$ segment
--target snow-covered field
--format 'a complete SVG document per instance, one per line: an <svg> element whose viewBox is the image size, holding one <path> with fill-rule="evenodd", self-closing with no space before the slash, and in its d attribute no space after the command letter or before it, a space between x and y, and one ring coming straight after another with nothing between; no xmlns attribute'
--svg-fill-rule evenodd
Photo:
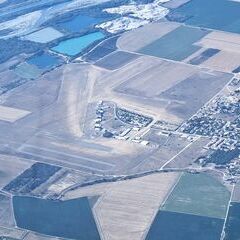
<svg viewBox="0 0 240 240"><path fill-rule="evenodd" d="M135 3L127 5L123 5L115 8L108 8L104 10L105 12L113 14L118 14L123 16L114 20L100 24L97 27L105 30L111 33L115 33L132 29L137 28L146 24L150 22L159 20L166 16L169 12L169 10L161 5L161 4L170 1L168 0L156 0L152 3L146 4L140 4L140 5Z"/></svg>

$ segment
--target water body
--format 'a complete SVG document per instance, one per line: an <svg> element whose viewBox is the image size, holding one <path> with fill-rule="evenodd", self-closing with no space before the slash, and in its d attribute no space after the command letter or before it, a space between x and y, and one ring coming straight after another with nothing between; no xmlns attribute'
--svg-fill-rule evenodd
<svg viewBox="0 0 240 240"><path fill-rule="evenodd" d="M103 39L105 36L103 33L99 32L95 32L83 36L65 40L61 42L56 46L52 48L52 50L57 52L71 56L74 56L78 54L84 50L86 48L96 41Z"/></svg>
<svg viewBox="0 0 240 240"><path fill-rule="evenodd" d="M94 218L89 203L88 198L85 197L66 201L55 201L30 197L14 196L13 201L14 213L16 221L18 227L29 230L48 235L65 238L84 240L100 240L100 238Z"/></svg>
<svg viewBox="0 0 240 240"><path fill-rule="evenodd" d="M70 20L59 24L59 26L68 31L73 33L78 32L80 32L103 21L105 20L102 18L96 18L88 16L83 15L79 15L74 18Z"/></svg>
<svg viewBox="0 0 240 240"><path fill-rule="evenodd" d="M235 1L225 0L193 0L188 3L180 7L169 14L170 20L177 21L184 21L188 24L196 26L205 27L220 30L232 32L236 33L240 33L240 3Z"/></svg>

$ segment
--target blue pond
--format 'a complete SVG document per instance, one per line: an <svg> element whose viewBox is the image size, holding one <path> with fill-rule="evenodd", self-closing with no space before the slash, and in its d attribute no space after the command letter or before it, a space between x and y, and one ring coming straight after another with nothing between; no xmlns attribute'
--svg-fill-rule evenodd
<svg viewBox="0 0 240 240"><path fill-rule="evenodd" d="M100 240L99 234L97 228L92 211L87 197L65 201L55 201L30 197L14 196L13 201L14 213L16 221L18 227L29 230L44 234L58 237L65 238L84 240Z"/></svg>
<svg viewBox="0 0 240 240"><path fill-rule="evenodd" d="M48 70L46 69L50 69L55 66L59 64L60 60L60 59L52 55L45 53L44 53L40 55L35 55L35 56L27 60L27 63L34 65L41 69Z"/></svg>
<svg viewBox="0 0 240 240"><path fill-rule="evenodd" d="M52 50L57 52L71 56L74 56L78 54L84 50L86 48L96 41L99 40L103 39L105 36L103 33L99 32L94 32L80 37L76 37L71 39L65 40L61 42L56 46L52 48Z"/></svg>
<svg viewBox="0 0 240 240"><path fill-rule="evenodd" d="M238 33L240 33L240 3L236 1L224 0L193 0L188 3L180 7L174 11L169 14L170 20L177 21L184 21L188 24L192 25L220 30Z"/></svg>
<svg viewBox="0 0 240 240"><path fill-rule="evenodd" d="M70 32L80 32L103 21L105 19L101 18L96 18L88 16L80 15L70 20L59 24L59 26L66 30Z"/></svg>

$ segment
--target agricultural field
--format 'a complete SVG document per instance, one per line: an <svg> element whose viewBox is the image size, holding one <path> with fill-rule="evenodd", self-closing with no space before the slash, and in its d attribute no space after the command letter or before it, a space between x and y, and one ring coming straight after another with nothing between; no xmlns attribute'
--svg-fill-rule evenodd
<svg viewBox="0 0 240 240"><path fill-rule="evenodd" d="M164 204L161 209L167 211L184 213L216 218L224 219L226 212L228 203L230 196L230 192L226 188L226 187L210 176L206 174L202 173L203 174L183 174L180 180L167 200Z"/></svg>
<svg viewBox="0 0 240 240"><path fill-rule="evenodd" d="M139 57L137 54L130 53L121 51L117 51L103 58L95 63L98 66L109 70L113 70L118 69L134 60Z"/></svg>
<svg viewBox="0 0 240 240"><path fill-rule="evenodd" d="M223 87L232 78L231 74L209 71L205 69L194 68L188 65L184 65L179 63L175 63L163 60L154 60L156 64L151 67L141 68L142 70L133 76L123 75L124 78L118 86L114 88L115 92L121 95L136 99L140 102L141 100L147 104L158 107L158 113L161 110L166 113L160 118L163 120L174 123L179 122L190 117ZM201 91L201 96L197 93ZM174 122L175 118L179 121ZM115 78L113 74L111 78ZM125 72L123 68L122 73Z"/></svg>
<svg viewBox="0 0 240 240"><path fill-rule="evenodd" d="M47 53L41 53L43 54L39 54L32 57L27 60L27 63L37 67L41 71L46 71L54 68L61 64L63 61L59 58L53 55L51 55Z"/></svg>
<svg viewBox="0 0 240 240"><path fill-rule="evenodd" d="M12 207L11 197L9 196L4 195L0 193L0 225L2 226L9 227L13 227L15 226L15 222L13 214Z"/></svg>
<svg viewBox="0 0 240 240"><path fill-rule="evenodd" d="M238 15L240 7L238 2L234 1L216 0L211 1L205 0L192 0L173 11L168 15L168 19L174 21L185 22L186 24L201 27L203 27L220 30L228 32L240 33L239 21L239 17ZM222 17L223 15L226 16L223 21Z"/></svg>
<svg viewBox="0 0 240 240"><path fill-rule="evenodd" d="M35 164L31 166L32 167L26 170L20 175L3 188L5 191L16 194L29 194L46 181L61 169L60 167L54 166L49 165L41 163L35 163Z"/></svg>
<svg viewBox="0 0 240 240"><path fill-rule="evenodd" d="M42 43L48 43L64 36L62 33L53 28L49 27L48 27L32 33L23 37L23 39L35 42Z"/></svg>
<svg viewBox="0 0 240 240"><path fill-rule="evenodd" d="M239 59L240 55L239 48L239 38L238 34L227 32L221 32L213 30L182 25L175 22L161 21L161 22L148 25L130 32L124 33L119 39L117 44L120 49L158 57L182 62L212 69L219 71L232 72L239 66ZM188 38L185 37L187 34Z"/></svg>
<svg viewBox="0 0 240 240"><path fill-rule="evenodd" d="M206 217L199 216L174 212L163 211L159 211L156 217L146 238L146 240L155 240L159 239L168 240L173 240L177 238L181 239L192 240L200 240L204 239L209 240L219 240L220 235L222 230L223 220L221 219Z"/></svg>
<svg viewBox="0 0 240 240"><path fill-rule="evenodd" d="M115 1L99 0L0 0L0 197L0 240L45 240L50 239L99 240L239 240L240 169L239 148L240 36L239 0L119 0Z"/></svg>
<svg viewBox="0 0 240 240"><path fill-rule="evenodd" d="M40 77L43 72L37 67L33 65L31 65L26 62L22 63L16 66L14 70L15 74L16 74L20 77L26 79L32 80L37 78Z"/></svg>
<svg viewBox="0 0 240 240"><path fill-rule="evenodd" d="M87 198L81 198L72 200L64 201L55 201L40 199L29 197L17 197L17 196L13 198L13 205L17 226L22 228L49 235L74 239L93 240L100 239L95 221Z"/></svg>
<svg viewBox="0 0 240 240"><path fill-rule="evenodd" d="M240 206L239 202L231 202L231 206L230 207L228 216L225 228L225 235L224 240L235 240L239 239L239 235L240 233L239 229L240 219L239 214L240 210Z"/></svg>
<svg viewBox="0 0 240 240"><path fill-rule="evenodd" d="M203 239L201 238L214 240L220 239L230 197L230 193L227 188L211 176L204 173L196 174L184 173L175 187L167 199L162 205L154 220L148 233L146 239L158 239L160 235L164 239L176 239L176 237L180 237L182 239Z"/></svg>
<svg viewBox="0 0 240 240"><path fill-rule="evenodd" d="M2 188L6 185L18 175L20 174L29 167L30 167L31 163L30 161L27 161L18 157L9 156L1 154L0 157L0 163L1 167L0 172L0 187ZM12 165L13 161L15 163L15 167L13 169ZM2 144L1 145L2 147Z"/></svg>
<svg viewBox="0 0 240 240"><path fill-rule="evenodd" d="M105 183L74 190L68 192L63 199L75 198L78 196L91 195L95 194L100 195L99 199L93 208L94 214L97 220L99 227L101 230L101 236L105 239L130 239L134 240L141 239L144 235L146 230L151 222L155 212L163 201L173 185L178 178L178 173L163 173L159 174L155 174L135 179L109 184L111 183Z"/></svg>
<svg viewBox="0 0 240 240"><path fill-rule="evenodd" d="M193 44L198 41L202 38L209 33L209 31L185 26L181 26L176 29L165 35L159 39L144 47L138 50L139 53L150 55L177 61L181 61L200 49L201 48ZM188 38L185 38L187 34Z"/></svg>
<svg viewBox="0 0 240 240"><path fill-rule="evenodd" d="M88 53L81 57L82 59L88 62L96 62L101 59L105 57L111 53L112 53L117 50L116 44L119 37L120 36L114 36L114 37L107 39L95 47L90 51Z"/></svg>
<svg viewBox="0 0 240 240"><path fill-rule="evenodd" d="M0 120L8 122L13 123L22 118L23 118L29 114L30 114L30 112L25 110L13 108L5 106L1 105L3 106L0 106L0 116L1 114Z"/></svg>

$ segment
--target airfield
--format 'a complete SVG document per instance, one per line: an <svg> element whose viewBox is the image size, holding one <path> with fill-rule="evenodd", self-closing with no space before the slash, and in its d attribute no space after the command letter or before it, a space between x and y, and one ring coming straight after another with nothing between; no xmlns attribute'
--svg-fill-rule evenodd
<svg viewBox="0 0 240 240"><path fill-rule="evenodd" d="M11 56L11 50L1 58L0 76L0 239L29 240L65 239L108 240L176 240L238 240L240 185L238 178L238 157L224 165L212 160L212 155L222 146L233 152L239 143L239 136L221 135L198 132L198 124L188 131L187 125L198 118L203 111L208 111L211 120L228 121L238 130L237 113L238 105L228 105L223 109L232 113L228 115L213 107L218 105L219 98L227 96L229 100L238 98L240 57L240 39L235 12L226 20L224 28L218 26L218 15L213 16L212 21L206 22L201 8L200 20L196 15L190 21L185 15L191 11L187 4L200 4L198 0L171 0L159 5L168 9L169 13L166 17L138 28L113 34L97 26L116 17L99 11L109 6L104 0L90 17L87 12L94 9L94 4L82 9L76 0L71 3L64 1L48 9L48 2L29 4L37 11L32 13L32 25L27 27L18 11L13 11L18 22L24 27L10 32L4 30L4 26L16 26L14 21L7 13L0 15L0 20L7 19L0 28L3 33L1 41L9 41L9 48L20 40L18 56ZM226 11L240 5L238 2L228 1ZM221 129L232 131L232 125L225 124ZM19 5L21 12L29 9ZM61 18L59 12L66 10ZM38 11L46 5L46 10ZM226 6L221 2L220 8ZM28 49L24 41L29 43Z"/></svg>

